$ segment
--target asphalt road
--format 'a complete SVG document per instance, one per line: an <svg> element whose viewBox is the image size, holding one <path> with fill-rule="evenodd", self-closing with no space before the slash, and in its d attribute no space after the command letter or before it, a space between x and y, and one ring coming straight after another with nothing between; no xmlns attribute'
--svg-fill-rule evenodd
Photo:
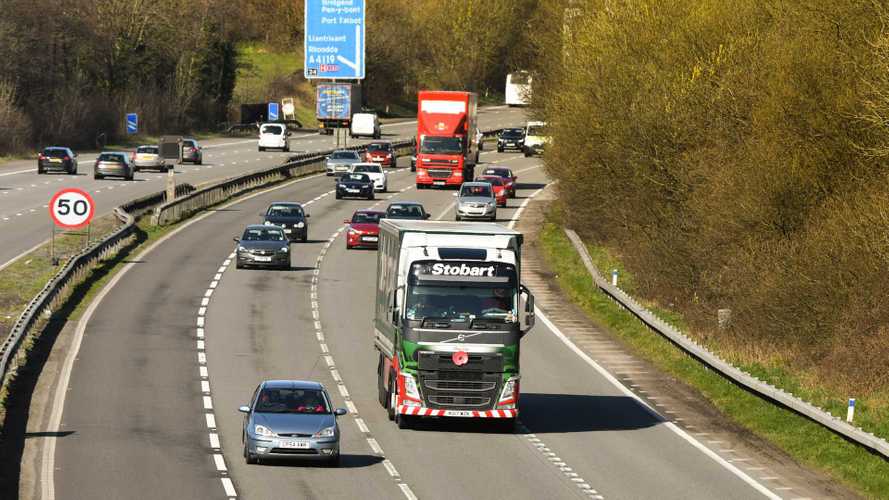
<svg viewBox="0 0 889 500"><path fill-rule="evenodd" d="M61 188L74 187L84 189L92 195L97 205L97 217L111 212L114 208L129 200L165 189L165 174L151 171L137 172L133 182L113 178L94 180L91 171L96 154L82 154L79 159L79 176L53 173L41 175L36 174L36 161L14 161L0 166L0 269L13 258L47 240L51 233L52 223L46 208L52 195ZM231 177L244 173L281 164L290 154L334 149L337 145L334 137L312 133L294 135L291 139L291 153L272 151L258 153L255 139L239 138L225 138L202 142L204 149L203 165L182 164L176 166L176 181L194 184ZM522 124L521 111L502 107L493 107L479 110L479 122L483 128L498 128L509 123ZM416 122L411 120L383 124L383 140L394 140L412 137L416 132ZM349 145L370 142L370 140L349 139Z"/></svg>
<svg viewBox="0 0 889 500"><path fill-rule="evenodd" d="M270 193L262 193L217 211L185 228L133 265L98 306L88 323L64 402L64 413L53 464L55 492L58 498L222 498L235 495L247 498L706 498L757 498L763 495L687 441L588 366L541 323L524 339L520 433L500 434L478 421L425 422L414 430L397 430L376 401L376 355L372 342L372 285L375 274L374 251L345 251L342 233L343 219L375 202L333 199L331 179L321 176L304 179ZM341 418L343 467L336 469L297 464L245 465L241 454L239 405L246 402L259 380L271 378L312 378L325 383L338 406L348 406L353 413ZM294 267L289 271L236 270L230 260L234 236L273 200L307 202L310 219L309 243L292 245ZM509 166L519 173L520 196L498 214L505 221L515 216L518 204L548 182L537 161L514 154L485 153L482 160ZM435 190L415 191L411 174L401 168L389 178L393 199L421 201L434 216L452 219L452 193Z"/></svg>

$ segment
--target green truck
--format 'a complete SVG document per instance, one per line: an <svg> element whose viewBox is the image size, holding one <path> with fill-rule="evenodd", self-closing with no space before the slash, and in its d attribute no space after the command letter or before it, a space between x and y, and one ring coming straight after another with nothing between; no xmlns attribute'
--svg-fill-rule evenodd
<svg viewBox="0 0 889 500"><path fill-rule="evenodd" d="M379 401L400 428L409 427L415 419L427 417L495 418L504 428L513 426L518 413L521 338L534 326L534 297L520 282L522 234L494 223L468 223L383 219L380 224L375 315L375 347L379 351L378 374Z"/></svg>

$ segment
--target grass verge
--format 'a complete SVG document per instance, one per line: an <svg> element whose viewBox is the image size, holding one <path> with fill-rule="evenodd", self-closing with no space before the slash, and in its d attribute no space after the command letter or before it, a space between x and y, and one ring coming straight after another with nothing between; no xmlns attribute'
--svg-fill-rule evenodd
<svg viewBox="0 0 889 500"><path fill-rule="evenodd" d="M664 338L650 330L631 314L619 307L597 289L560 225L551 218L541 230L540 243L543 255L556 275L559 285L569 298L584 310L593 321L604 326L638 356L648 360L664 371L682 380L697 390L727 417L781 448L800 463L822 470L831 477L872 498L889 498L889 462L846 440L807 419L764 400L742 389L706 368ZM619 263L600 248L591 247L590 252L600 269L621 268ZM681 326L681 318L674 313L652 308L660 317ZM621 285L632 289L632 277L625 270L621 274Z"/></svg>

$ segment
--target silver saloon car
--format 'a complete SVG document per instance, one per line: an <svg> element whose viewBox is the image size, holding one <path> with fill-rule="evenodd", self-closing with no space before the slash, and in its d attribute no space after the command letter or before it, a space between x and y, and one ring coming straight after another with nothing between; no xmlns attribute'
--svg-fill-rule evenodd
<svg viewBox="0 0 889 500"><path fill-rule="evenodd" d="M263 382L257 387L249 404L238 408L244 415L242 438L244 445L243 453L246 463L254 464L263 459L282 458L322 460L332 465L338 465L340 458L340 432L336 417L346 414L346 409L333 409L330 396L320 383L312 381L280 380L270 380Z"/></svg>
<svg viewBox="0 0 889 500"><path fill-rule="evenodd" d="M327 176L337 175L338 176L347 173L351 170L353 164L362 162L361 156L357 151L343 150L338 150L331 153L327 158L325 164Z"/></svg>
<svg viewBox="0 0 889 500"><path fill-rule="evenodd" d="M458 198L455 217L457 221L468 219L485 219L494 222L497 216L497 211L496 202L492 185L486 182L464 182L460 189L459 194L455 194Z"/></svg>

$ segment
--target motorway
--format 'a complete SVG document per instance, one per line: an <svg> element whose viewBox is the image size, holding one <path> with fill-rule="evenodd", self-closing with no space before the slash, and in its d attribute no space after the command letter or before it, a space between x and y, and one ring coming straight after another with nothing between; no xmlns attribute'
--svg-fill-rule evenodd
<svg viewBox="0 0 889 500"><path fill-rule="evenodd" d="M92 195L97 205L97 216L111 213L113 209L127 201L165 189L166 174L153 171L137 172L134 181L111 178L96 181L92 175L96 154L82 154L79 158L79 175L52 173L41 175L36 174L36 160L10 162L0 167L0 270L17 256L48 240L52 226L47 207L52 194L61 188L74 187L84 189ZM239 138L226 138L201 142L204 151L203 165L182 164L175 167L176 182L197 184L231 177L252 171L279 165L291 154L335 149L336 137L312 133L302 134L296 133L290 140L291 153L272 151L258 153L255 139ZM496 107L479 110L479 119L488 129L504 126L517 111ZM383 140L394 140L412 137L416 131L416 121L407 120L383 125ZM372 142L364 139L349 139L348 145Z"/></svg>
<svg viewBox="0 0 889 500"><path fill-rule="evenodd" d="M42 467L43 498L415 498L432 499L471 498L757 498L774 495L742 474L711 458L578 357L543 320L523 340L521 422L515 434L498 433L480 421L427 421L412 430L398 430L376 401L376 352L371 338L375 252L344 250L343 220L358 208L383 207L391 200L420 200L437 219L453 220L452 192L413 189L413 177L404 167L390 173L390 193L373 202L334 199L331 179L321 175L300 179L270 191L259 192L197 218L132 262L80 324L81 347L69 354L74 370L59 382L56 411L64 408L57 438L48 439ZM343 461L340 469L293 463L246 465L242 457L240 405L246 403L259 380L271 378L313 378L325 384L337 405L351 411L341 419ZM311 217L308 243L292 245L294 267L289 271L235 270L232 260L235 236L272 201L303 201ZM519 196L498 213L504 225L519 215L521 204L548 184L538 159L486 152L482 161L511 167L519 176ZM520 124L521 116L508 110L502 115ZM489 129L493 117L489 115L481 121Z"/></svg>

